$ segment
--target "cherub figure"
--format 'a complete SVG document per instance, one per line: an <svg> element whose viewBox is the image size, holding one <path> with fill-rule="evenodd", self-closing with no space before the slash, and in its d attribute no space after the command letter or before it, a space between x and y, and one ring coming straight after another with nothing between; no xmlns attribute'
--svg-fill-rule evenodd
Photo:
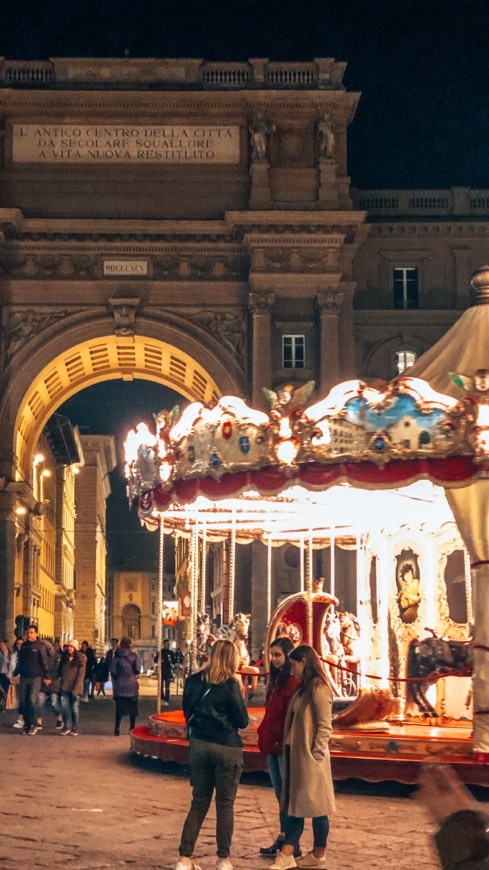
<svg viewBox="0 0 489 870"><path fill-rule="evenodd" d="M489 402L489 369L482 368L475 371L473 379L460 373L454 372L449 373L450 379L456 386L460 387L466 391L469 397L487 403Z"/></svg>
<svg viewBox="0 0 489 870"><path fill-rule="evenodd" d="M169 434L180 414L180 406L175 404L171 410L163 409L158 413L153 415L155 419L157 434L158 439L164 443L166 447L169 442Z"/></svg>
<svg viewBox="0 0 489 870"><path fill-rule="evenodd" d="M312 380L297 389L291 384L282 385L275 391L263 387L264 394L270 406L270 416L276 419L284 417L298 417L302 413L314 391L316 381Z"/></svg>

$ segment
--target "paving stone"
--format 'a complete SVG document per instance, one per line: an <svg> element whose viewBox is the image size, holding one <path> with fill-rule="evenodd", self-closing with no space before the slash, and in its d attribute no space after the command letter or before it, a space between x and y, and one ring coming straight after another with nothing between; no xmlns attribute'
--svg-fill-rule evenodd
<svg viewBox="0 0 489 870"><path fill-rule="evenodd" d="M28 740L10 729L16 715L7 712L0 716L3 800L0 809L0 865L3 870L15 870L27 864L33 870L64 870L114 870L123 866L140 870L174 870L180 831L190 803L190 789L184 769L130 756L128 736L112 737L114 708L111 700L102 698L82 706L79 738L62 738L54 732L54 717L46 716L43 732ZM405 792L381 786L381 793L346 793L344 784L338 785L337 812L332 818L328 850L328 870L375 870L395 866L403 870L432 870L439 866L431 841L433 827L422 807ZM234 870L267 870L272 861L259 858L258 847L272 843L277 831L277 804L266 775L245 775L237 796L233 857ZM196 858L204 870L215 868L215 813L212 807L197 843ZM154 710L154 700L142 697L140 707L143 718ZM311 824L307 821L302 843L304 850L311 847Z"/></svg>

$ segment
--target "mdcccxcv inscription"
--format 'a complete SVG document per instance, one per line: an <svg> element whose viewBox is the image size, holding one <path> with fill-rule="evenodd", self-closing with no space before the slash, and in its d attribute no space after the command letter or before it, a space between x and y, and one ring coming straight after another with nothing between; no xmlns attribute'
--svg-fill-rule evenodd
<svg viewBox="0 0 489 870"><path fill-rule="evenodd" d="M121 124L111 125L81 125L72 123L55 125L33 124L13 124L12 129L12 161L19 163L239 163L240 126L195 124L189 125L147 125L133 126Z"/></svg>

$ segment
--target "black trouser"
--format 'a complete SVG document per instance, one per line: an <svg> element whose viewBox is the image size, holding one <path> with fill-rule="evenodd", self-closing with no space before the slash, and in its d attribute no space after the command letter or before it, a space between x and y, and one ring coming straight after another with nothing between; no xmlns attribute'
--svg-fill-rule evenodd
<svg viewBox="0 0 489 870"><path fill-rule="evenodd" d="M166 678L164 676L162 679L162 700L169 703L170 695L170 687L172 679L171 677Z"/></svg>
<svg viewBox="0 0 489 870"><path fill-rule="evenodd" d="M37 719L40 718L39 696L42 682L42 677L34 677L30 678L21 676L19 684L19 711L22 711L24 718L24 726L25 730L37 724Z"/></svg>
<svg viewBox="0 0 489 870"><path fill-rule="evenodd" d="M191 857L200 829L208 811L215 788L216 796L216 840L218 857L225 858L229 857L234 824L234 803L243 767L243 752L241 748L228 746L196 740L190 740L190 779L192 787L192 803L183 828L179 850L180 855Z"/></svg>

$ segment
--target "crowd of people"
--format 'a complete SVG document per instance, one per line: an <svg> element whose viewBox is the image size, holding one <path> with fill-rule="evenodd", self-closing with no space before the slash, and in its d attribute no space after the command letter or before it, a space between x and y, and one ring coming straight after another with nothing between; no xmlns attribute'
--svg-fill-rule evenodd
<svg viewBox="0 0 489 870"><path fill-rule="evenodd" d="M40 638L36 625L29 625L23 637L16 637L10 648L5 641L0 641L0 710L17 710L17 718L12 727L32 737L43 729L44 712L50 706L56 716L55 729L61 735L78 736L79 704L104 695L107 681L112 680L112 692L116 707L114 733L119 736L121 719L125 715L129 715L131 729L135 726L137 713L138 679L141 667L138 657L131 649L131 640L125 637L120 640L111 638L109 652L98 658L87 640L69 639L63 646Z"/></svg>

